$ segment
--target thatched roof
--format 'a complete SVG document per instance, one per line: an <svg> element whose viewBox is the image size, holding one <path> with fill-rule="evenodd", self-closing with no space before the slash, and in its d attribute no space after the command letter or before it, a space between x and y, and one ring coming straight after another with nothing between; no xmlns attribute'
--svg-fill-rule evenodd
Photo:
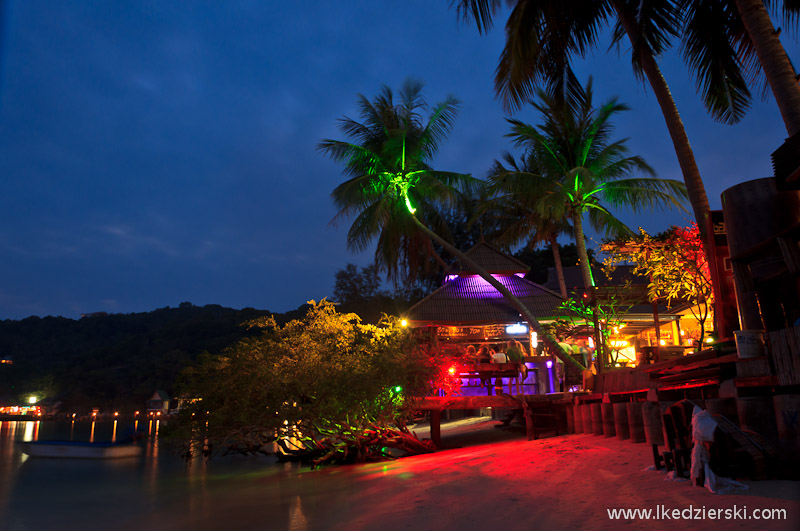
<svg viewBox="0 0 800 531"><path fill-rule="evenodd" d="M442 325L512 323L524 320L519 313L498 291L482 278L476 275L458 276L447 282L443 286L409 309L406 317L416 325L433 324ZM521 300L535 317L545 319L553 317L562 300L559 295L539 285L515 275L495 275L495 278Z"/></svg>

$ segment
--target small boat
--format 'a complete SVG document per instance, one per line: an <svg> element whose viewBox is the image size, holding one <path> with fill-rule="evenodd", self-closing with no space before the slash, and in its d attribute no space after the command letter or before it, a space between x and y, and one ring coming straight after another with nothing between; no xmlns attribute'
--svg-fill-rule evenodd
<svg viewBox="0 0 800 531"><path fill-rule="evenodd" d="M92 442L44 440L38 441L19 442L22 451L32 457L69 458L100 459L122 458L135 457L141 455L143 448L139 444L127 442L122 443L102 442Z"/></svg>

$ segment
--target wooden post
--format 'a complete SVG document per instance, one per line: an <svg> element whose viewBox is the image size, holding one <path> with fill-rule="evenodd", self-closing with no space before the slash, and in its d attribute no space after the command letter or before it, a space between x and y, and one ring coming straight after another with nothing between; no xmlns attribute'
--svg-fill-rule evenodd
<svg viewBox="0 0 800 531"><path fill-rule="evenodd" d="M431 440L436 447L439 448L441 447L441 410L437 409L432 409L430 412L430 432Z"/></svg>
<svg viewBox="0 0 800 531"><path fill-rule="evenodd" d="M526 432L527 440L530 441L535 439L535 434L533 421L532 410L526 400L523 400L523 406L526 425Z"/></svg>
<svg viewBox="0 0 800 531"><path fill-rule="evenodd" d="M661 343L660 325L658 307L657 300L652 302L654 325L655 323L656 343L654 353L654 362L660 361L660 341Z"/></svg>

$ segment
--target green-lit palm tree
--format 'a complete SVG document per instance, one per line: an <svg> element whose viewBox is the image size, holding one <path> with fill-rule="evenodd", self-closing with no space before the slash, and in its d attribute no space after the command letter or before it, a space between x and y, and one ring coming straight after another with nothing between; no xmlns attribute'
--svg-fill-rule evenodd
<svg viewBox="0 0 800 531"><path fill-rule="evenodd" d="M344 173L350 178L335 188L331 195L339 211L332 222L355 216L348 233L348 246L353 250L363 250L377 237L376 262L390 274L397 274L399 267L407 268L409 277L414 275L415 260L422 259L421 249L433 253L431 239L479 275L502 294L521 314L550 350L566 362L584 368L559 347L554 338L543 329L528 308L499 281L441 236L438 231L445 233L438 210L441 206L453 205L460 192L473 186L474 180L468 175L431 169L430 163L440 144L450 131L457 109L457 100L451 97L433 107L426 123L420 114L428 108L422 96L422 83L407 81L400 92L400 102L394 103L392 91L386 86L372 102L359 95L362 122L346 118L340 121L340 130L356 142L323 140L317 148L344 165ZM427 243L416 243L424 238Z"/></svg>
<svg viewBox="0 0 800 531"><path fill-rule="evenodd" d="M611 209L621 207L637 212L658 207L682 207L680 201L686 198L686 187L680 181L656 178L652 169L640 156L630 156L625 140L611 141L613 116L629 108L614 98L594 109L591 79L585 87L573 86L570 90L571 96L566 100L559 99L542 90L538 91L539 100L533 103L541 116L541 125L535 126L516 120L509 120L512 129L509 134L516 146L526 150L527 156L535 159L539 173L512 171L498 174L491 179L495 188L536 206L542 215L555 219L567 219L572 223L583 279L587 288L594 286L585 243L584 216L595 231L614 237L634 233L612 213ZM644 173L652 177L629 177L636 172Z"/></svg>
<svg viewBox="0 0 800 531"><path fill-rule="evenodd" d="M340 120L339 129L355 142L324 140L317 147L336 161L344 164L344 173L351 178L335 188L331 196L339 211L330 223L336 224L355 215L347 236L348 249L355 252L364 251L376 238L375 263L394 280L413 280L433 266L431 256L442 269L449 265L434 251L430 236L421 231L407 214L407 207L413 201L417 216L438 234L449 237L449 228L440 213L442 207L456 204L460 190L469 185L471 177L456 173L435 171L428 165L449 132L458 111L459 101L453 97L434 105L425 123L422 114L427 108L420 82L407 80L401 89L397 99L390 88L385 86L372 102L361 94L357 99L362 121L345 117Z"/></svg>
<svg viewBox="0 0 800 531"><path fill-rule="evenodd" d="M591 79L585 89L571 83L568 99L557 98L542 90L538 91L539 101L532 103L541 115L542 121L539 127L509 119L512 129L509 135L517 146L526 150L528 157L534 160L539 173L512 171L495 175L492 179L495 189L511 195L526 204L532 204L541 215L549 219L568 220L572 223L582 278L595 306L594 283L585 242L584 217L596 231L615 237L633 232L611 213L612 208L623 207L638 211L659 207L680 206L680 200L686 197L686 186L678 181L647 177L630 177L635 171L654 176L652 168L639 156L629 156L625 140L611 141L612 117L628 108L614 98L595 110L592 101ZM596 345L602 348L599 324L595 322ZM604 360L601 349L600 364Z"/></svg>
<svg viewBox="0 0 800 531"><path fill-rule="evenodd" d="M511 249L523 245L531 249L542 243L548 244L551 248L554 260L554 266L561 296L566 299L568 295L557 238L561 235L572 235L572 227L564 217L558 217L552 209L545 214L537 203L538 198L516 196L508 191L495 190L497 195L484 203L485 212L490 212L495 221L494 224L495 230L489 237L503 249ZM533 153L529 152L518 161L510 152L504 152L502 161L495 161L490 172L490 179L496 179L509 173L541 175Z"/></svg>
<svg viewBox="0 0 800 531"><path fill-rule="evenodd" d="M647 79L660 106L677 155L696 221L703 232L709 207L707 195L681 118L669 88L655 59L675 41L681 41L685 59L695 76L705 104L715 118L730 123L738 121L748 106L750 97L737 53L749 48L741 44L740 20L730 16L729 0L694 0L686 4L697 8L695 13L686 15L676 0L656 0L645 2L628 0L451 0L462 17L476 22L480 31L487 31L492 25L494 12L505 3L512 8L506 24L506 43L497 68L495 81L496 89L507 109L517 108L533 96L538 85L547 85L552 93L563 92L573 78L570 65L574 56L583 56L598 45L598 38L606 24L615 24L613 43L619 43L626 34L631 44L632 64L637 75Z"/></svg>

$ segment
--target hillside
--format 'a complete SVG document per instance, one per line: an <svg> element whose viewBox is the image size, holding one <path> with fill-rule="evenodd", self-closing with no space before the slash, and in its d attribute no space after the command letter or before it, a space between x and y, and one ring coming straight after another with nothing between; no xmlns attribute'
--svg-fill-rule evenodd
<svg viewBox="0 0 800 531"><path fill-rule="evenodd" d="M13 364L0 364L0 404L16 404L33 394L51 403L61 400L64 409L81 412L96 407L124 410L142 409L145 401L157 389L173 391L176 378L181 369L203 352L218 353L250 333L241 323L272 313L268 311L249 308L237 310L215 305L195 306L185 301L177 309L168 307L145 313L90 315L77 320L60 317L31 317L18 321L0 321L0 358L13 360ZM294 317L301 312L295 311L288 314L275 314L276 320L282 322Z"/></svg>

